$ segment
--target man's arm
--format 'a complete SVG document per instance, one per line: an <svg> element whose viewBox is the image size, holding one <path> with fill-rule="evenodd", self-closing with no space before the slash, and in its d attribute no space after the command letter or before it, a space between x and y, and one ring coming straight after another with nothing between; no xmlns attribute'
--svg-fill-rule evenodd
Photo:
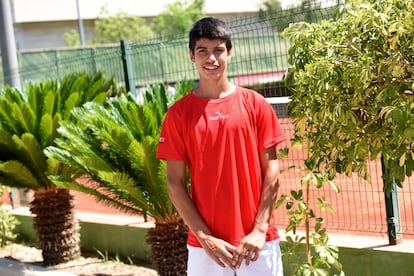
<svg viewBox="0 0 414 276"><path fill-rule="evenodd" d="M260 155L261 166L263 178L263 182L257 215L256 216L252 232L248 236L244 237L238 246L234 255L232 263L237 269L245 258L247 266L251 261L255 261L257 260L266 240L266 234L271 216L274 209L274 205L277 197L279 186L279 169L276 151L276 147L272 147L264 150Z"/></svg>
<svg viewBox="0 0 414 276"><path fill-rule="evenodd" d="M269 222L272 214L274 210L274 205L277 199L279 187L279 166L276 151L276 147L271 147L273 148L265 149L261 154L261 161L263 180L263 184L260 202L258 212L255 221L254 229L256 229L262 232L267 232Z"/></svg>
<svg viewBox="0 0 414 276"><path fill-rule="evenodd" d="M190 229L196 236L198 240L208 255L218 264L223 267L227 266L231 267L231 262L233 257L233 253L236 248L232 245L220 239L215 238L197 210L187 190L186 183L186 174L185 170L186 166L185 161L167 160L167 178L168 192L170 197L178 212Z"/></svg>

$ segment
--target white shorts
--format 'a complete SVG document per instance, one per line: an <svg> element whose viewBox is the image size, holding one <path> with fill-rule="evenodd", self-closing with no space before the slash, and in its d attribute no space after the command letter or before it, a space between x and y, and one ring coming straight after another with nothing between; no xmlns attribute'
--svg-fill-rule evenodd
<svg viewBox="0 0 414 276"><path fill-rule="evenodd" d="M188 246L188 261L187 276L236 276L283 276L283 268L280 248L278 239L272 241L266 242L257 261L253 262L250 262L249 266L246 266L244 261L238 270L234 271L229 268L223 268L213 261L205 252L203 248Z"/></svg>

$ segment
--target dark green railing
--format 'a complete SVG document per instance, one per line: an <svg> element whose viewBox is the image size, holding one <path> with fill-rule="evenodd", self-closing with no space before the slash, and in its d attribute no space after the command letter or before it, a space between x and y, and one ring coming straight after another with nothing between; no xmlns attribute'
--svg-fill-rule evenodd
<svg viewBox="0 0 414 276"><path fill-rule="evenodd" d="M49 50L31 51L23 51L19 53L20 74L21 83L32 81L36 82L48 79L60 79L68 73L81 71L90 72L101 71L107 76L113 77L121 84L125 84L125 71L123 58L129 58L131 64L129 76L133 76L133 82L136 87L144 87L150 84L166 81L174 83L184 79L197 79L197 74L188 56L188 45L187 34L177 35L175 40L159 39L137 43L129 42L127 51L121 48L121 44L78 48L62 48ZM243 82L244 86L257 85L259 81L272 82L272 73L283 72L288 68L287 55L289 44L287 39L282 39L279 31L291 21L309 20L313 22L323 19L332 18L335 14L335 8L326 8L325 6L333 1L323 0L321 1L312 1L312 7L305 10L299 7L268 14L264 17L258 15L229 19L225 19L232 30L232 38L234 46L234 52L232 60L229 66L229 77L237 81L240 76L244 77ZM279 74L274 78L275 82L283 74ZM260 74L267 74L265 78L260 79ZM257 75L249 81L248 76ZM0 78L0 86L4 80Z"/></svg>

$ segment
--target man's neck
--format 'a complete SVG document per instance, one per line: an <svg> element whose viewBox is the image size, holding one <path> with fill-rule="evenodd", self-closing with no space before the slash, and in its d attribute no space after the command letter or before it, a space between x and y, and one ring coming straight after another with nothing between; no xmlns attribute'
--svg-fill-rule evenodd
<svg viewBox="0 0 414 276"><path fill-rule="evenodd" d="M226 79L222 81L216 81L200 80L200 82L198 86L193 90L194 95L201 98L216 99L225 97L229 95L235 91L235 85L231 83Z"/></svg>

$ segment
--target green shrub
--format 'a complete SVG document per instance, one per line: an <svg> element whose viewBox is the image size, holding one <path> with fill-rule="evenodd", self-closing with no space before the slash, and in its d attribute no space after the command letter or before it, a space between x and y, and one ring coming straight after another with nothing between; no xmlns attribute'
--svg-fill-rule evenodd
<svg viewBox="0 0 414 276"><path fill-rule="evenodd" d="M17 234L13 232L16 226L21 223L7 210L3 207L2 206L3 202L0 202L0 247L2 247L6 246L7 242L12 241L13 241L17 238ZM0 186L0 196L2 196L7 188L1 185Z"/></svg>

